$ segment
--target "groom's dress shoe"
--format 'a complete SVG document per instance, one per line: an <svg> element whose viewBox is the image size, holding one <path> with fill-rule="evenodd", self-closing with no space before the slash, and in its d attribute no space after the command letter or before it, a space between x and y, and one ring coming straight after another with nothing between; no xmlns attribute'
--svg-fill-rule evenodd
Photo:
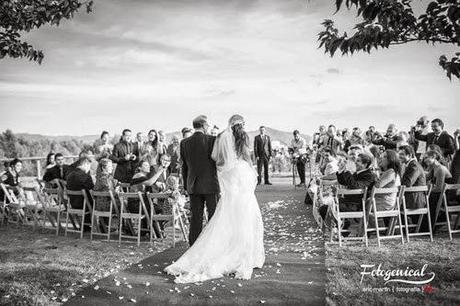
<svg viewBox="0 0 460 306"><path fill-rule="evenodd" d="M265 185L272 185L272 183L268 182L266 182Z"/></svg>

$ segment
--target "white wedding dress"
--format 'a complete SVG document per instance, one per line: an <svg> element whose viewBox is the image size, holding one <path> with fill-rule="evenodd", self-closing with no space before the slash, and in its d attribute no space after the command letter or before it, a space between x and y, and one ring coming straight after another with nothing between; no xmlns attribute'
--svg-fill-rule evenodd
<svg viewBox="0 0 460 306"><path fill-rule="evenodd" d="M175 283L183 283L200 282L234 273L236 278L250 279L254 268L261 268L265 260L265 255L263 241L263 223L261 213L254 192L257 180L257 175L250 163L242 159L237 158L231 128L227 128L217 139L212 155L218 167L218 178L221 191L221 195L214 214L196 241L176 262L165 268L166 273L176 276Z"/></svg>

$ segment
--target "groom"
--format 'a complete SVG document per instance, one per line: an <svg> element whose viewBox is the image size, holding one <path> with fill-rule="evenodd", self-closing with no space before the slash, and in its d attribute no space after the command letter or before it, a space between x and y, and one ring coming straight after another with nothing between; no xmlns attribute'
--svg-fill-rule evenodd
<svg viewBox="0 0 460 306"><path fill-rule="evenodd" d="M216 166L215 161L211 159L211 155L216 138L206 134L209 127L206 116L201 115L193 120L193 126L195 133L187 139L182 140L180 147L180 155L182 162L182 171L184 187L190 197L190 205L192 214L190 227L189 238L190 247L194 243L200 234L202 229L204 205L206 206L208 212L209 220L215 212L219 190L219 183L218 183Z"/></svg>

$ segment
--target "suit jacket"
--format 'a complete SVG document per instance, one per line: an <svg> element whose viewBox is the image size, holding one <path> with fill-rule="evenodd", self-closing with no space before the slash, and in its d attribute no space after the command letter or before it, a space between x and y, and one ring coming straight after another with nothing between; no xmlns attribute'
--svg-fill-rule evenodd
<svg viewBox="0 0 460 306"><path fill-rule="evenodd" d="M90 175L79 168L77 168L68 175L67 180L67 189L73 191L78 191L85 190L87 193L87 195L91 205L92 203L92 199L89 190L94 189L94 184L92 179ZM69 198L72 208L83 208L83 197L79 196L69 196Z"/></svg>
<svg viewBox="0 0 460 306"><path fill-rule="evenodd" d="M268 159L272 156L272 149L270 137L267 135L265 135L265 139L263 139L261 135L257 135L254 139L254 154L256 158L260 158L264 157Z"/></svg>
<svg viewBox="0 0 460 306"><path fill-rule="evenodd" d="M426 145L429 146L429 145L434 144L438 145L441 149L444 155L444 157L447 157L455 152L455 145L453 137L449 135L446 131L443 131L438 138L439 139L436 139L436 135L432 132L425 135L423 135L420 131L416 131L418 132L415 132L415 137L417 140L426 141Z"/></svg>
<svg viewBox="0 0 460 306"><path fill-rule="evenodd" d="M420 163L413 159L406 165L404 173L401 181L401 185L408 187L426 186L426 177L423 168ZM410 209L421 208L426 207L426 200L424 192L416 192L412 193L406 193L405 196L406 203L406 207ZM436 206L436 203L432 204Z"/></svg>
<svg viewBox="0 0 460 306"><path fill-rule="evenodd" d="M336 174L337 176L338 183L350 189L360 189L367 188L368 197L372 188L376 181L376 176L370 168L363 171L352 174L348 171ZM342 203L356 204L361 205L362 195L346 195L341 202Z"/></svg>
<svg viewBox="0 0 460 306"><path fill-rule="evenodd" d="M49 182L55 179L67 180L66 179L67 175L69 174L71 170L75 170L71 169L69 165L63 165L62 168L62 174L60 168L58 165L56 165L52 167L48 169L47 169L43 177L43 181Z"/></svg>
<svg viewBox="0 0 460 306"><path fill-rule="evenodd" d="M386 150L390 150L391 149L393 150L397 148L397 144L399 140L399 137L396 135L390 137L387 135L385 135L385 136L372 141L372 143L376 145L380 145L384 146Z"/></svg>
<svg viewBox="0 0 460 306"><path fill-rule="evenodd" d="M127 143L122 141L115 145L110 159L117 164L114 175L114 178L121 182L125 183L129 183L134 174L136 167L138 163L139 155L139 151L137 145L131 143ZM131 153L137 156L135 161L129 160L130 161L125 160L125 156Z"/></svg>
<svg viewBox="0 0 460 306"><path fill-rule="evenodd" d="M190 137L183 140L180 144L180 155L182 162L182 172L184 187L189 194L214 194L219 193L219 186L215 161L211 157L212 152L216 137L204 134L200 132L196 132Z"/></svg>

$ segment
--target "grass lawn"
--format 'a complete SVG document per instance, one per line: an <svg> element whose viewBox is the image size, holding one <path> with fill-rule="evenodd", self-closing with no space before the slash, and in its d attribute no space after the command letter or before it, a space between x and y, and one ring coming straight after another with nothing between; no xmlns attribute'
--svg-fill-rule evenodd
<svg viewBox="0 0 460 306"><path fill-rule="evenodd" d="M374 246L368 248L356 244L340 247L336 244L326 243L326 254L327 282L326 286L327 300L328 305L451 305L460 305L460 237L456 236L453 241L443 238L435 237L435 241L431 243L428 239L419 238L403 245L395 241L384 241L382 247L378 248L375 240L371 240ZM423 285L414 285L398 283L390 283L385 286L383 278L374 278L367 274L360 285L362 268L360 264L382 264L382 270L406 269L406 267L414 269L421 269L424 264L428 264L426 272L435 272L435 279L430 283L433 289L431 293L423 292L364 292L365 288L401 287L421 289ZM424 291L430 291L428 287Z"/></svg>
<svg viewBox="0 0 460 306"><path fill-rule="evenodd" d="M56 237L53 233L45 231L35 232L27 227L0 227L0 305L56 305L66 301L77 290L113 273L167 248L169 246L168 242L155 242L153 246L145 242L139 248L134 243L124 243L120 246L114 241L109 243L105 241L97 240L90 241L89 238L79 239L73 235Z"/></svg>

